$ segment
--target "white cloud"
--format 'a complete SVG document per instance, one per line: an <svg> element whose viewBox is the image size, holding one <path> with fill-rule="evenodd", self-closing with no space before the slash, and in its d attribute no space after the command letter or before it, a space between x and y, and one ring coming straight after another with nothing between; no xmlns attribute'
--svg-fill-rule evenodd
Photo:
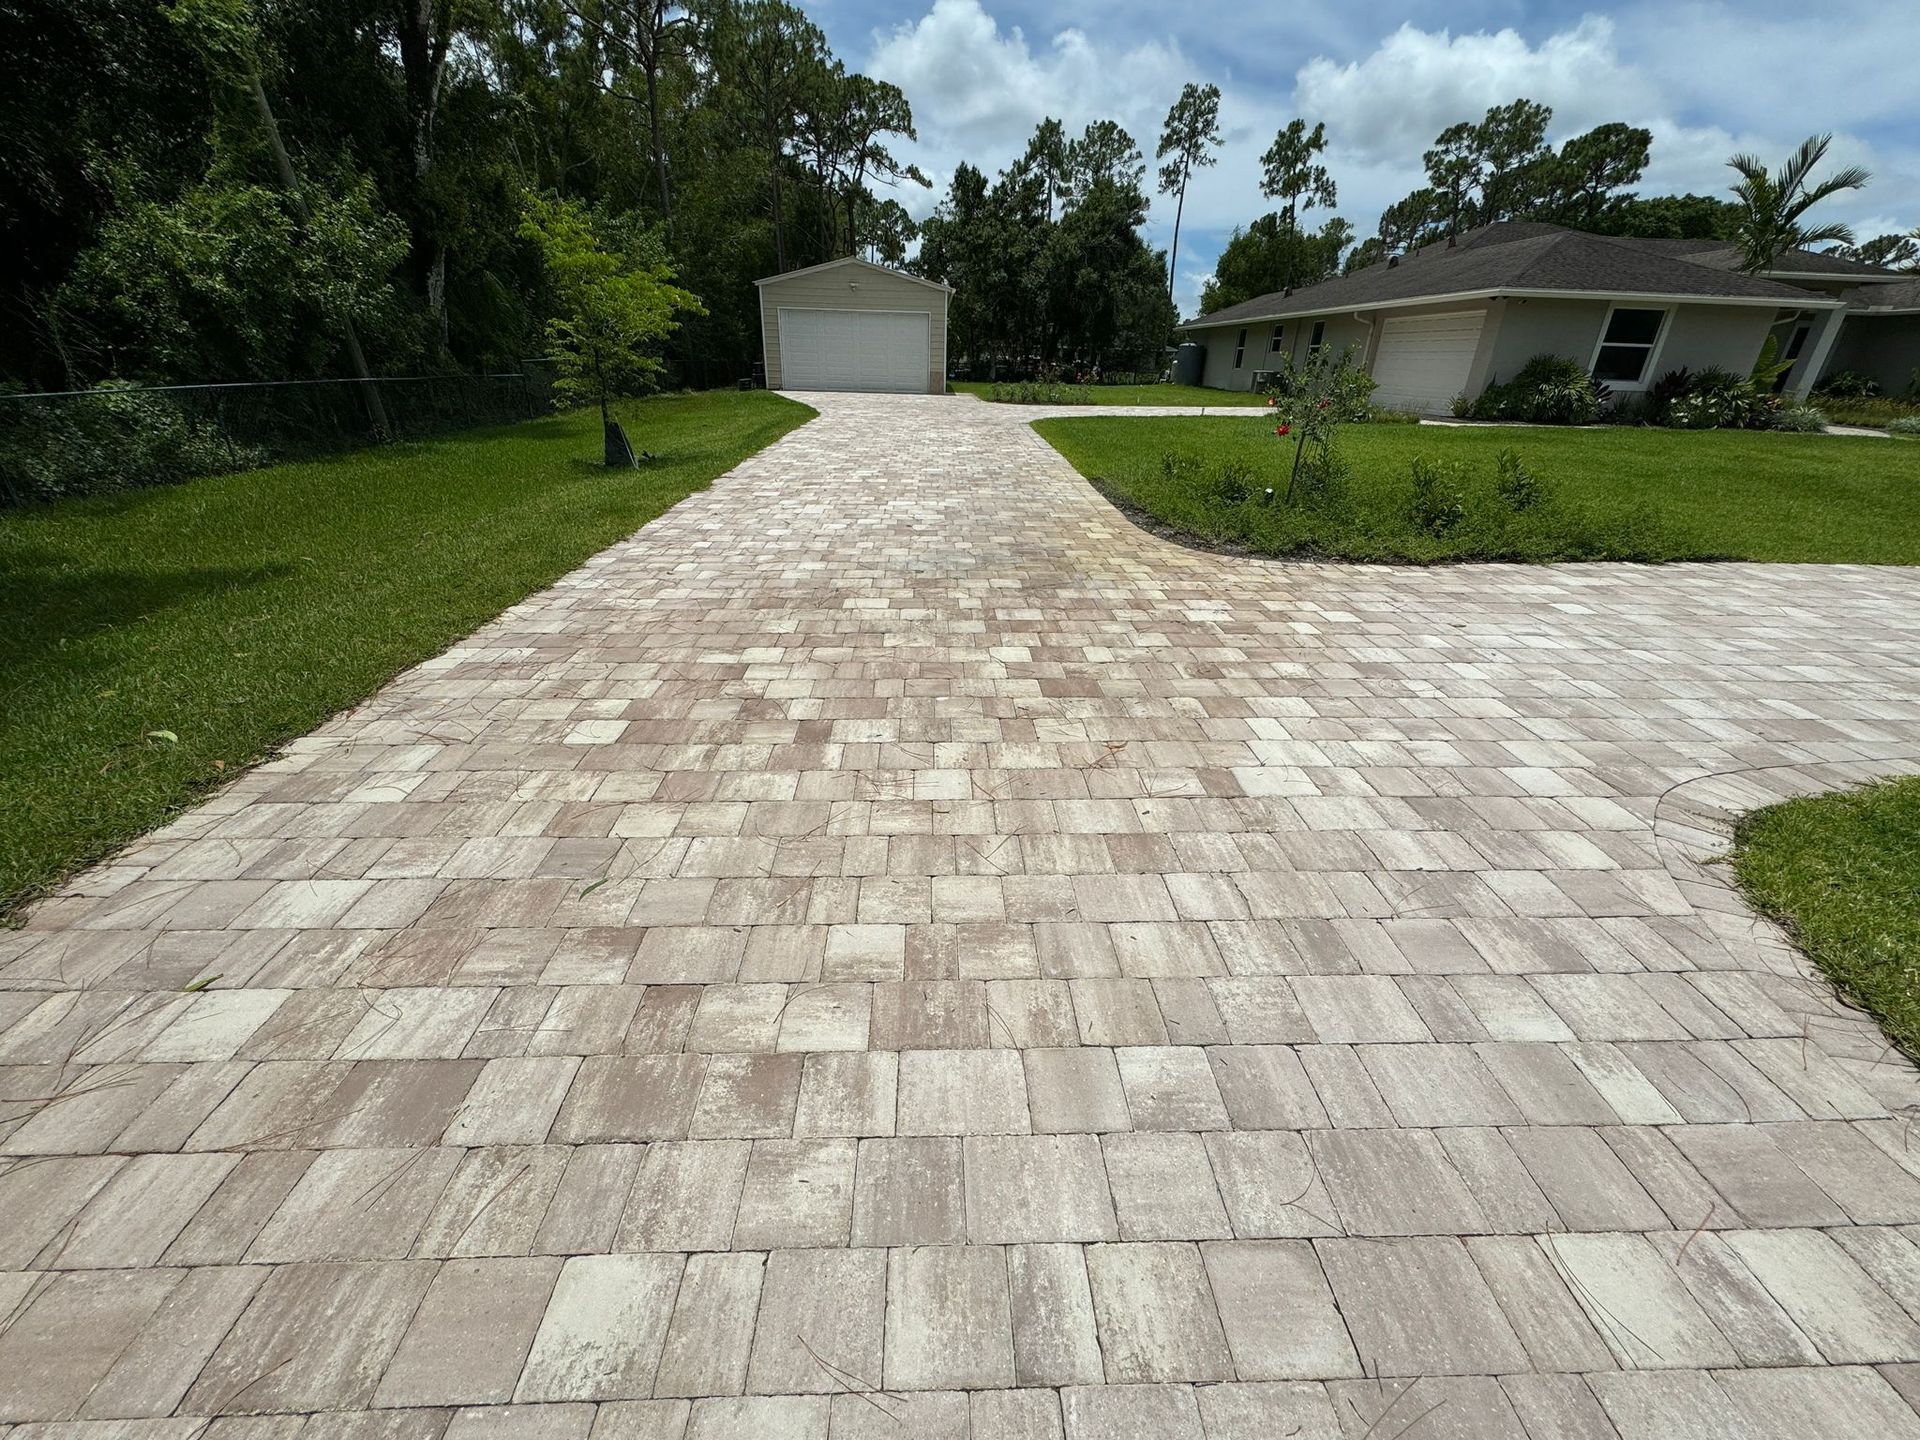
<svg viewBox="0 0 1920 1440"><path fill-rule="evenodd" d="M1101 44L1077 28L1062 29L1037 50L1017 25L1003 30L977 0L937 0L921 18L875 33L867 73L900 85L912 103L923 143L937 149L950 142L964 146L963 157L990 169L1004 164L1023 148L1035 125L1047 115L1061 116L1072 130L1100 117L1120 120L1150 154L1161 118L1189 74L1178 47L1155 38L1125 47Z"/></svg>
<svg viewBox="0 0 1920 1440"><path fill-rule="evenodd" d="M1325 122L1342 149L1359 158L1379 162L1416 158L1441 130L1458 121L1478 119L1488 108L1522 96L1553 106L1558 127L1585 127L1645 108L1651 97L1644 79L1621 63L1615 51L1613 24L1604 17L1586 16L1573 27L1532 46L1513 29L1455 35L1402 25L1361 60L1344 63L1316 56L1296 72L1293 101L1300 113Z"/></svg>

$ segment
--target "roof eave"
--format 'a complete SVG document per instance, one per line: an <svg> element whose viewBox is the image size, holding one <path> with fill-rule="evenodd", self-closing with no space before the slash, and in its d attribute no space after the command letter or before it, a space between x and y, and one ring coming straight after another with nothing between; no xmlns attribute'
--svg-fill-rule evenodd
<svg viewBox="0 0 1920 1440"><path fill-rule="evenodd" d="M1847 307L1843 300L1815 298L1809 295L1745 296L1617 290L1581 290L1557 288L1500 287L1456 292L1443 292L1381 301L1307 306L1222 319L1203 317L1178 325L1177 330L1205 329L1280 321L1310 315L1368 311L1497 298L1545 298L1659 302L1663 304L1715 304L1780 308L1835 309Z"/></svg>
<svg viewBox="0 0 1920 1440"><path fill-rule="evenodd" d="M848 256L754 280L754 285L758 287L846 265L856 265L891 276L952 293L953 286L888 266L880 265L857 256Z"/></svg>

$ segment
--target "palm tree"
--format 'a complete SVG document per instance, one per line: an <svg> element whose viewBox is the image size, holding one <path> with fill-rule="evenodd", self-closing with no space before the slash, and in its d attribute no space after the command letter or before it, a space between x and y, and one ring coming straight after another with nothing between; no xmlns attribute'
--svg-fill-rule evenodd
<svg viewBox="0 0 1920 1440"><path fill-rule="evenodd" d="M1823 160L1834 138L1829 133L1808 137L1778 171L1770 173L1759 158L1750 154L1737 154L1727 162L1742 178L1731 188L1742 211L1733 233L1743 257L1743 269L1753 274L1771 269L1785 251L1830 242L1853 243L1852 228L1840 222L1809 226L1803 222L1811 208L1839 192L1862 189L1870 180L1869 172L1858 165L1844 168L1817 184L1811 183L1811 173Z"/></svg>

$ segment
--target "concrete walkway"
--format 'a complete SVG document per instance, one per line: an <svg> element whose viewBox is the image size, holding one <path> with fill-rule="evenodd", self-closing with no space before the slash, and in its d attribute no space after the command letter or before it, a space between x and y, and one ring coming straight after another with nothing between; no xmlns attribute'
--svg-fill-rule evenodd
<svg viewBox="0 0 1920 1440"><path fill-rule="evenodd" d="M1154 541L1110 509L1026 428L1035 411L930 398L812 396L823 416L47 904L0 954L0 1440L1164 1440L1920 1436L1920 1158L1914 1073L1743 910L1713 863L1732 815L1775 796L1920 766L1920 572L1773 566L1351 568L1230 561Z"/></svg>

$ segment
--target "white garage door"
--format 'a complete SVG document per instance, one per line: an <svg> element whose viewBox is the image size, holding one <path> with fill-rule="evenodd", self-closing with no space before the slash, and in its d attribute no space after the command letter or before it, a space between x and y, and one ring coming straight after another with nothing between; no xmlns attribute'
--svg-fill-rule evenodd
<svg viewBox="0 0 1920 1440"><path fill-rule="evenodd" d="M1484 320L1484 311L1417 317L1387 319L1371 371L1377 385L1371 400L1377 407L1427 413L1447 413L1454 397L1464 392Z"/></svg>
<svg viewBox="0 0 1920 1440"><path fill-rule="evenodd" d="M813 390L927 392L930 374L930 316L923 312L820 310L780 308L778 315L782 388Z"/></svg>

